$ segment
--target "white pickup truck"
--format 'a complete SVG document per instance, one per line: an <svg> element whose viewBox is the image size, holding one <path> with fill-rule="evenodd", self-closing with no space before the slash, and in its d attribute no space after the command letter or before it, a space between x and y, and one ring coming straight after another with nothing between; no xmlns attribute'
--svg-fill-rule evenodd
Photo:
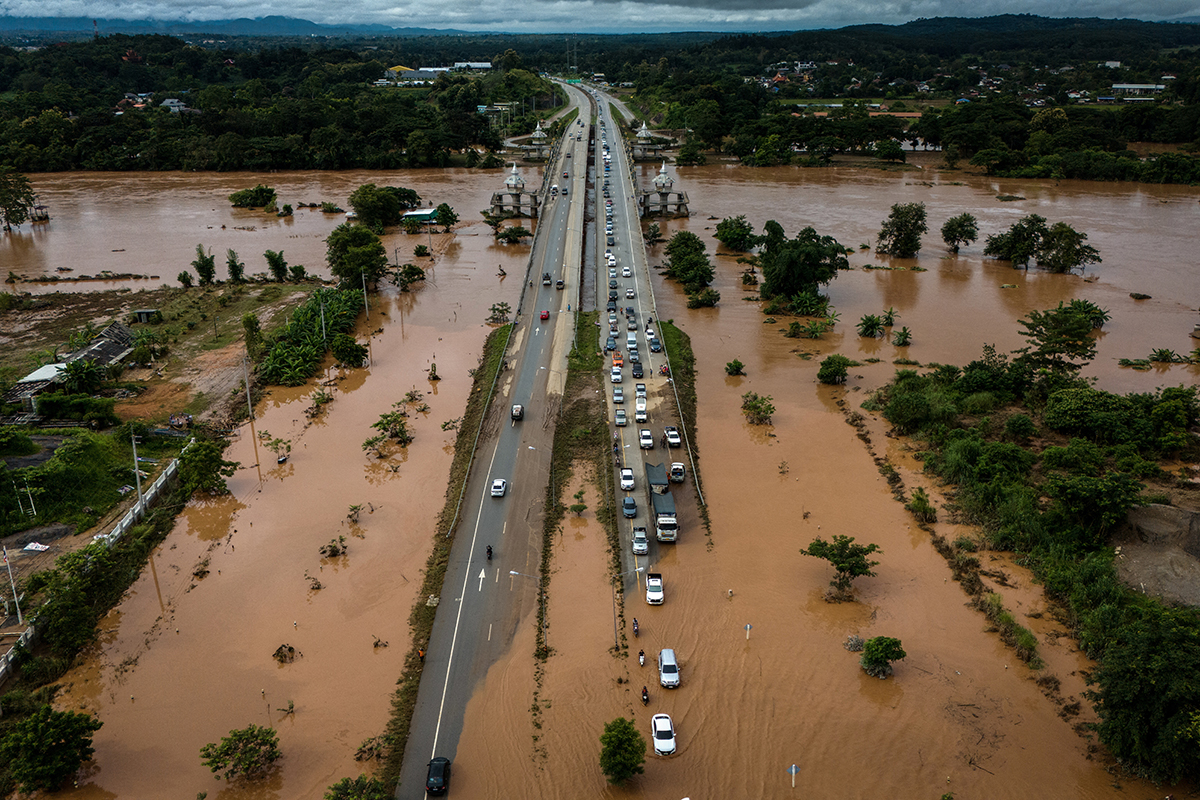
<svg viewBox="0 0 1200 800"><path fill-rule="evenodd" d="M664 600L664 588L662 575L659 573L647 573L646 578L646 602L651 605L656 605L663 604Z"/></svg>

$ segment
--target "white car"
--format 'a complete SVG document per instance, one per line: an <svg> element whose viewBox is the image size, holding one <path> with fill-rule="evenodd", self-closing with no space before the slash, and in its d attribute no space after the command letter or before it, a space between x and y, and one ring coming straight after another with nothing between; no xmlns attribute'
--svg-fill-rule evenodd
<svg viewBox="0 0 1200 800"><path fill-rule="evenodd" d="M627 288L625 294L626 298L630 298L630 299L635 297L635 290L632 288Z"/></svg>
<svg viewBox="0 0 1200 800"><path fill-rule="evenodd" d="M632 551L634 555L648 555L648 539L645 527L634 527L632 534Z"/></svg>
<svg viewBox="0 0 1200 800"><path fill-rule="evenodd" d="M611 382L615 384L620 383L623 381L622 372L620 367L612 367L610 375Z"/></svg>
<svg viewBox="0 0 1200 800"><path fill-rule="evenodd" d="M639 432L639 445L641 449L654 449L655 443L653 435L651 431L646 429L641 429Z"/></svg>
<svg viewBox="0 0 1200 800"><path fill-rule="evenodd" d="M632 276L631 269L627 266L622 269L622 277L628 278Z"/></svg>
<svg viewBox="0 0 1200 800"><path fill-rule="evenodd" d="M674 754L676 750L675 735L671 718L666 714L655 714L652 719L652 737L655 754L664 756Z"/></svg>
<svg viewBox="0 0 1200 800"><path fill-rule="evenodd" d="M663 604L664 596L663 580L661 574L657 573L648 573L646 583L646 601L648 604L655 605Z"/></svg>
<svg viewBox="0 0 1200 800"><path fill-rule="evenodd" d="M620 408L615 411L615 426L623 427L627 425L627 414L624 408Z"/></svg>
<svg viewBox="0 0 1200 800"><path fill-rule="evenodd" d="M623 390L621 387L614 387L613 392L613 403L618 405L624 403L624 399Z"/></svg>
<svg viewBox="0 0 1200 800"><path fill-rule="evenodd" d="M620 472L620 488L624 491L631 491L635 489L634 474L632 468L622 468Z"/></svg>
<svg viewBox="0 0 1200 800"><path fill-rule="evenodd" d="M646 384L644 383L637 383L635 386L635 393L636 397L644 399L647 397Z"/></svg>
<svg viewBox="0 0 1200 800"><path fill-rule="evenodd" d="M506 479L498 478L492 481L490 493L492 497L502 497L506 494L507 486Z"/></svg>

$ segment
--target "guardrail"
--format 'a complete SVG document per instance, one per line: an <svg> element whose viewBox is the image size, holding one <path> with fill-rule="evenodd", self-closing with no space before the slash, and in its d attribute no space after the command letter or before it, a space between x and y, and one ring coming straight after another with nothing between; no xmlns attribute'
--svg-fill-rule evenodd
<svg viewBox="0 0 1200 800"><path fill-rule="evenodd" d="M110 548L115 544L139 521L145 516L146 512L161 495L170 481L174 480L178 473L178 459L173 459L167 466L142 494L139 499L129 510L109 531L93 536L93 543L98 543ZM36 617L18 638L13 647L0 656L0 686L6 681L13 668L12 663L15 659L18 648L31 649L40 635L41 627L37 622ZM182 453L195 442L194 438L183 449Z"/></svg>

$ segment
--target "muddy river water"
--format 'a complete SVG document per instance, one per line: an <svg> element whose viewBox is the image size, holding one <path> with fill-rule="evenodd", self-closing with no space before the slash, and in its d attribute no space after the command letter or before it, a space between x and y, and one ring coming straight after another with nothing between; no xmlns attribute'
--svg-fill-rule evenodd
<svg viewBox="0 0 1200 800"><path fill-rule="evenodd" d="M636 593L626 598L626 614L640 618L648 665L610 655L613 622L603 534L589 514L567 520L557 543L549 625L550 658L541 687L535 686L530 625L474 693L455 760L456 797L938 797L1155 797L1163 791L1112 775L986 624L889 489L836 403L843 395L851 406L891 376L893 358L963 364L987 342L1006 352L1022 345L1017 318L1080 296L1111 312L1089 373L1104 387L1126 392L1197 381L1196 367L1175 366L1144 373L1116 367L1159 346L1188 353L1198 316L1200 192L1189 188L993 180L959 173L739 169L711 166L671 171L691 201L692 217L664 223L664 235L688 228L710 244L717 220L742 213L757 227L775 218L790 236L807 224L851 247L872 242L892 203L925 201L932 229L917 260L891 261L861 250L827 290L842 321L822 342L786 339L745 296L733 257L716 257L719 307L689 312L677 286L655 279L658 316L672 318L690 334L697 354L701 469L713 526L710 539L685 503L680 544L660 551L668 602L649 609ZM245 466L231 482L232 498L190 507L125 600L109 617L93 656L64 679L63 706L92 710L106 723L95 739L95 765L69 797L317 798L331 782L363 770L352 758L362 740L381 731L407 640L407 622L444 489L451 438L440 423L460 415L491 302L517 303L519 281L496 279L494 263L519 272L528 249L498 247L480 222L434 242L440 254L427 285L372 307L372 365L335 384L336 401L310 426L303 412L315 387L275 391L256 409L256 428L293 441L292 459L279 467L242 432L230 453ZM340 201L362 182L407 185L472 222L502 175L449 172L246 175L47 175L33 181L55 218L49 226L0 241L0 263L19 274L53 273L59 266L172 276L193 259L196 242L254 257L270 247L313 269L323 260L323 238L337 221L309 210L283 221L229 209L223 196L260 181L279 187L282 202ZM1017 271L982 258L982 242L946 256L936 232L944 220L967 210L979 217L981 233L995 233L1029 212L1084 230L1105 259L1083 278ZM648 760L644 774L620 790L607 785L596 764L602 723L624 713L645 730L658 710L673 715L679 755ZM200 746L250 722L277 726L285 759L268 784L239 788L215 781L199 763ZM856 581L859 602L832 606L821 599L829 567L797 552L815 537L842 533L881 545L879 576ZM1024 616L1045 609L1037 588L1008 565L1014 586L999 591L1035 633L1065 696L1078 699L1085 663L1049 622ZM424 392L431 409L413 420L417 439L404 455L380 463L360 450L372 421L412 387ZM888 682L868 678L841 644L850 633L900 637L908 654ZM891 306L914 335L907 349L855 337L853 322ZM819 357L835 350L862 361L845 390L816 383ZM650 664L659 647L673 647L682 659L682 687L669 693L657 687ZM746 426L737 407L746 390L773 396L777 411L769 429ZM316 549L338 535L348 536L348 556L323 560ZM270 653L286 642L303 653L293 664L277 665ZM746 377L729 378L722 367L735 357L746 363ZM927 271L860 269L865 264L918 265ZM395 236L384 244L411 253L413 237ZM652 687L649 709L635 702L640 683ZM434 385L423 374L431 360L446 379ZM364 505L357 525L345 519L351 504ZM530 709L535 690L543 707L536 724ZM873 438L879 453L892 446L881 434Z"/></svg>

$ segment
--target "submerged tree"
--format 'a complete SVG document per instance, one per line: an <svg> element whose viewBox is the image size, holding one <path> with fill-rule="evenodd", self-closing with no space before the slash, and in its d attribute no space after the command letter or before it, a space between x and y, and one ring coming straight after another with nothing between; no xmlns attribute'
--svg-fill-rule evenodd
<svg viewBox="0 0 1200 800"><path fill-rule="evenodd" d="M92 734L101 728L103 723L87 715L69 711L55 711L47 704L32 713L11 723L7 733L0 741L0 759L4 764L11 780L26 794L39 790L55 791L93 755Z"/></svg>
<svg viewBox="0 0 1200 800"><path fill-rule="evenodd" d="M35 201L31 183L26 176L9 167L0 167L0 218L3 222L5 231L11 231L14 225L19 226L29 219L30 211Z"/></svg>
<svg viewBox="0 0 1200 800"><path fill-rule="evenodd" d="M888 220L884 221L878 235L877 252L907 258L915 256L921 247L921 236L927 231L926 212L924 203L893 204Z"/></svg>
<svg viewBox="0 0 1200 800"><path fill-rule="evenodd" d="M806 548L800 550L801 554L827 560L835 569L835 575L830 584L833 590L831 596L835 599L844 599L849 596L852 580L858 576L875 576L871 568L880 562L867 559L869 555L881 550L875 543L865 545L856 543L853 537L842 535L835 535L830 543L818 537Z"/></svg>
<svg viewBox="0 0 1200 800"><path fill-rule="evenodd" d="M818 235L812 227L803 228L793 239L787 239L783 229L776 221L770 220L764 226L760 259L763 275L763 281L760 290L763 297L769 299L775 297L791 298L802 293L817 295L819 285L825 285L835 278L838 270L849 268L844 249L833 237Z"/></svg>
<svg viewBox="0 0 1200 800"><path fill-rule="evenodd" d="M973 243L978 237L978 226L976 218L971 213L963 213L947 220L942 227L941 232L943 240L951 252L957 253L961 245Z"/></svg>
<svg viewBox="0 0 1200 800"><path fill-rule="evenodd" d="M601 744L600 765L602 771L611 784L622 784L633 776L644 772L645 755L647 746L645 740L637 729L632 720L621 717L606 724L600 739Z"/></svg>
<svg viewBox="0 0 1200 800"><path fill-rule="evenodd" d="M214 773L222 773L227 780L239 776L254 778L266 773L282 755L278 747L278 736L274 728L250 724L247 728L232 731L218 743L208 743L201 748L201 761Z"/></svg>
<svg viewBox="0 0 1200 800"><path fill-rule="evenodd" d="M736 217L722 219L716 227L715 238L730 250L745 252L751 250L758 240L753 231L753 227L742 214Z"/></svg>
<svg viewBox="0 0 1200 800"><path fill-rule="evenodd" d="M899 639L883 636L879 636L866 640L860 662L860 667L870 675L882 679L889 677L894 672L890 662L904 659L907 655L903 648Z"/></svg>

